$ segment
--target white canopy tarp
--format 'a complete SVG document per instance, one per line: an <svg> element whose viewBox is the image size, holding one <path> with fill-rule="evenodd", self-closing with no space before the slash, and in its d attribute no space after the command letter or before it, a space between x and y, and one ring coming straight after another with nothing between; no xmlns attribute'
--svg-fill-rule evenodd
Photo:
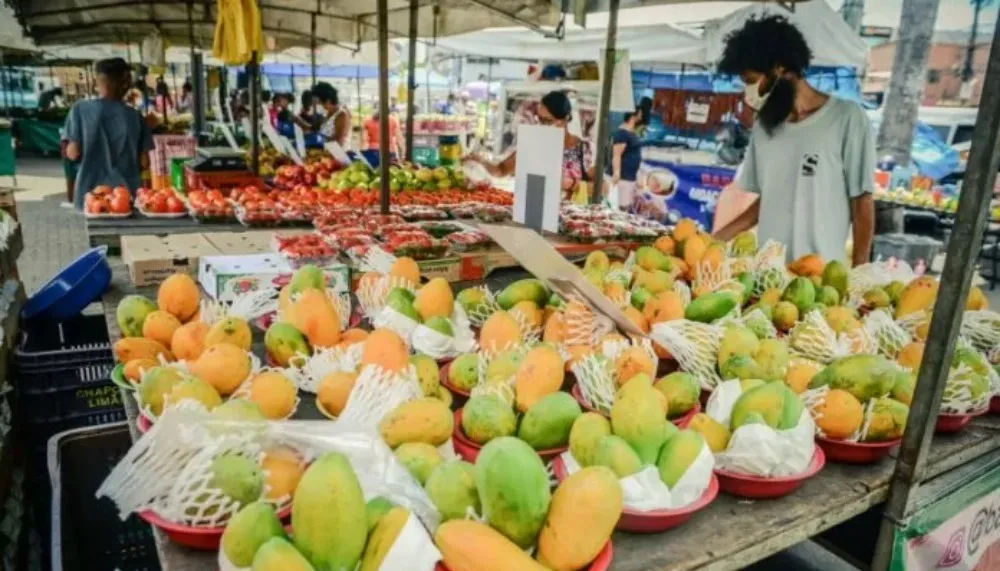
<svg viewBox="0 0 1000 571"><path fill-rule="evenodd" d="M32 41L26 37L20 25L17 21L11 8L5 5L0 4L0 50L7 52L35 52L37 49Z"/></svg>
<svg viewBox="0 0 1000 571"><path fill-rule="evenodd" d="M605 45L606 29L567 28L563 39L547 38L530 30L518 29L485 30L437 40L437 47L464 54L498 58L567 61L597 61ZM617 49L628 49L631 62L644 61L698 63L705 63L705 51L703 43L697 35L668 24L656 24L645 26L635 26L618 29Z"/></svg>
<svg viewBox="0 0 1000 571"><path fill-rule="evenodd" d="M704 35L708 60L716 63L721 56L726 37L729 33L742 27L747 20L757 15L766 14L777 14L784 15L801 30L813 53L812 65L821 66L864 68L866 62L868 47L859 35L851 30L842 19L825 1L816 0L795 5L794 13L775 5L767 4L748 6L732 13L723 18L706 23Z"/></svg>

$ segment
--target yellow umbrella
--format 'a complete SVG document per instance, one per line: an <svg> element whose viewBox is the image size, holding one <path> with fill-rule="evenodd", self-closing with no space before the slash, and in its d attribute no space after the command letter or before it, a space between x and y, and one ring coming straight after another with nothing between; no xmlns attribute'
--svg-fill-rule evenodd
<svg viewBox="0 0 1000 571"><path fill-rule="evenodd" d="M216 24L213 45L213 55L227 65L244 65L251 61L252 54L256 51L258 63L264 51L262 27L260 12L256 0L217 0L218 16Z"/></svg>

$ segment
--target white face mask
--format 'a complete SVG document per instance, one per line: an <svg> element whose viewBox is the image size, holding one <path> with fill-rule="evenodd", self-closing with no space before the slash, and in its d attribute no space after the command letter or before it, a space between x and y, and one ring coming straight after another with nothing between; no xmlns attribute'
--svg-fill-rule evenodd
<svg viewBox="0 0 1000 571"><path fill-rule="evenodd" d="M767 100L770 94L770 91L764 95L760 95L759 89L764 79L762 78L757 82L745 86L744 93L744 98L747 104L756 111L759 111L763 106Z"/></svg>

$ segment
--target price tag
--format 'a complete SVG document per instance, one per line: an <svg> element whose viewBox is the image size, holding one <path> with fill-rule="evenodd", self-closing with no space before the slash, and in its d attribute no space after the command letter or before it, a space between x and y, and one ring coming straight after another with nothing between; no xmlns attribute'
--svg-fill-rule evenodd
<svg viewBox="0 0 1000 571"><path fill-rule="evenodd" d="M686 122L691 123L703 124L707 123L710 109L710 105L707 103L701 103L693 101L689 101L687 105L686 116Z"/></svg>

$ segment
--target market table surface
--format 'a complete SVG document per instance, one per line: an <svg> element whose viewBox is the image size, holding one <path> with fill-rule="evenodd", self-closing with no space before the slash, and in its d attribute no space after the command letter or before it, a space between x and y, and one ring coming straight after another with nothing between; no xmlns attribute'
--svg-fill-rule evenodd
<svg viewBox="0 0 1000 571"><path fill-rule="evenodd" d="M614 554L612 569L616 571L725 571L739 569L803 541L884 501L887 495L894 464L887 460L871 466L854 466L830 463L815 477L790 496L775 500L750 501L722 494L707 508L681 527L662 534L640 535L616 532L613 538ZM986 416L978 419L960 434L935 436L930 455L928 479L1000 448L1000 417ZM162 534L154 530L163 571L200 571L216 568L216 552L200 552L173 544ZM112 343L121 337L115 316L115 307L123 295L138 292L155 298L155 288L135 289L130 285L119 261L114 267L114 280L103 298L104 312ZM304 395L295 418L323 420L309 395ZM139 436L135 426L138 410L131 395L124 394L123 399L133 439ZM491 288L523 276L523 270L492 276Z"/></svg>

